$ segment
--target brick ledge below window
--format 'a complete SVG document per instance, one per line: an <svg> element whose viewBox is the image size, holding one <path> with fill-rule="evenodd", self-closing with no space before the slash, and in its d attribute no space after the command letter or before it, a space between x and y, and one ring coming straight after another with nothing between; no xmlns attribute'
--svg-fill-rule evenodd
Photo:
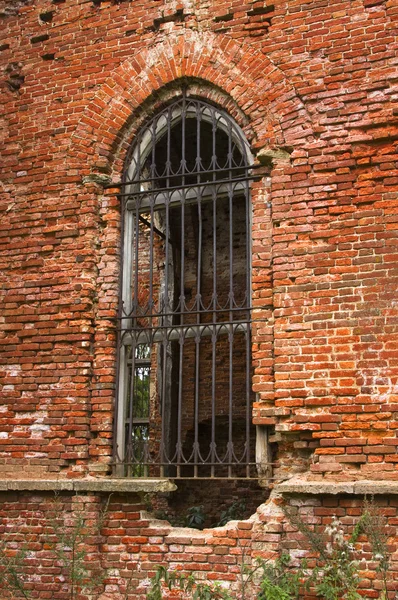
<svg viewBox="0 0 398 600"><path fill-rule="evenodd" d="M176 490L177 486L173 482L168 479L132 479L110 478L108 479L78 479L74 480L64 479L0 479L0 491L58 491L91 492L118 492L122 493L131 492L167 492Z"/></svg>
<svg viewBox="0 0 398 600"><path fill-rule="evenodd" d="M286 494L327 495L347 494L356 495L371 495L398 494L398 481L389 481L367 480L337 482L327 481L314 481L297 478L294 478L275 485L274 490L279 493Z"/></svg>

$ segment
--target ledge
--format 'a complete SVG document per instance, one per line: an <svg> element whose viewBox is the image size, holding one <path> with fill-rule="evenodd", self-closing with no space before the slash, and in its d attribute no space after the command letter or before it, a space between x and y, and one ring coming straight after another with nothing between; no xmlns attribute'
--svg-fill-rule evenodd
<svg viewBox="0 0 398 600"><path fill-rule="evenodd" d="M108 479L78 479L74 480L64 479L16 479L12 480L4 479L0 479L0 491L22 491L26 490L35 491L50 491L99 492L129 493L144 492L167 492L176 490L177 486L168 479L132 479L110 478Z"/></svg>
<svg viewBox="0 0 398 600"><path fill-rule="evenodd" d="M340 482L308 481L299 478L295 478L276 485L275 486L275 491L285 494L330 495L346 494L357 495L383 495L398 494L398 481L381 481L373 480L351 481Z"/></svg>

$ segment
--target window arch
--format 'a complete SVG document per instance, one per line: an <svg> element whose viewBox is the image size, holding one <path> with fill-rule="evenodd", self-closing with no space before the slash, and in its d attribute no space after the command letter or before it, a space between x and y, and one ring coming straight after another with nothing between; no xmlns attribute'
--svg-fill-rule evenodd
<svg viewBox="0 0 398 600"><path fill-rule="evenodd" d="M120 314L118 391L116 422L115 462L118 475L153 477L247 477L254 473L254 449L251 416L252 395L251 386L251 209L249 189L251 158L249 147L241 130L226 112L202 99L187 97L185 93L150 119L139 131L127 157L123 178L123 254Z"/></svg>

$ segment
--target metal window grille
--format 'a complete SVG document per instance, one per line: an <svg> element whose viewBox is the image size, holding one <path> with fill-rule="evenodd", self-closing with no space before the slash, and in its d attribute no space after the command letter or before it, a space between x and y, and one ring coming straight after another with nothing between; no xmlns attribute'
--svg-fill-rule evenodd
<svg viewBox="0 0 398 600"><path fill-rule="evenodd" d="M183 95L149 120L139 133L126 161L121 197L123 204L123 266L122 299L120 311L118 396L116 420L115 469L119 475L153 477L255 477L253 431L251 423L252 392L251 387L251 210L249 188L251 176L248 145L239 127L225 112L206 102Z"/></svg>

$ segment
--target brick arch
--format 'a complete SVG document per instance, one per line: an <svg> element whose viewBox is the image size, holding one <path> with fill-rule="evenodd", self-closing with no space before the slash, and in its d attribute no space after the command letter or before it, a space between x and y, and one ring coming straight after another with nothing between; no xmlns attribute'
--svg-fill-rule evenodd
<svg viewBox="0 0 398 600"><path fill-rule="evenodd" d="M163 87L181 78L201 79L224 92L248 118L254 136L250 136L254 148L260 148L266 145L273 147L296 146L312 133L310 118L303 104L297 95L294 88L281 71L263 54L244 43L238 43L231 39L213 34L180 29L171 32L158 43L144 48L137 54L121 63L108 78L84 112L71 139L71 158L81 165L83 160L88 169L105 168L119 174L124 153L122 149L129 137L127 124L135 110Z"/></svg>

